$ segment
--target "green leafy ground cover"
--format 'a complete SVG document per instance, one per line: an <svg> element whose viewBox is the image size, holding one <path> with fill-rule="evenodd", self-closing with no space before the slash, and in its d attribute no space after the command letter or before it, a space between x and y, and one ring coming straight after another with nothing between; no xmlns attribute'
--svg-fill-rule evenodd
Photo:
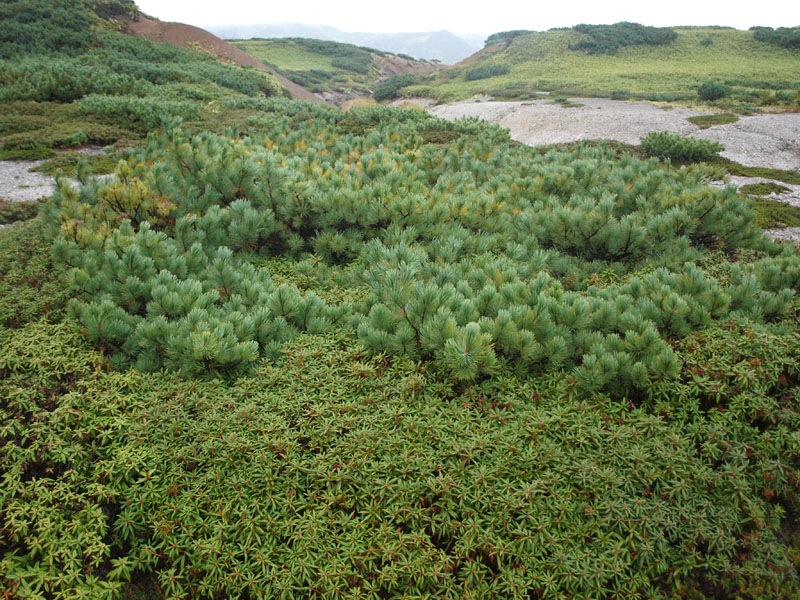
<svg viewBox="0 0 800 600"><path fill-rule="evenodd" d="M502 51L485 53L456 68L445 70L403 91L410 96L418 95L434 97L441 101L450 101L482 95L513 99L533 97L537 92L548 91L574 96L593 95L668 101L699 101L698 90L704 83L715 82L726 86L730 94L711 104L744 112L766 106L798 107L798 88L796 75L800 61L800 55L796 48L786 48L754 39L754 32L720 28L676 27L677 39L667 45L621 47L613 54L590 54L578 48L581 43L594 43L589 36L573 29L520 33L509 37L511 43ZM464 75L477 66L502 66L509 69L507 74L470 82Z"/></svg>
<svg viewBox="0 0 800 600"><path fill-rule="evenodd" d="M688 120L703 129L711 128L712 126L729 124L737 122L740 118L735 115L729 114L713 114L709 115L702 115L691 117Z"/></svg>
<svg viewBox="0 0 800 600"><path fill-rule="evenodd" d="M797 315L800 260L796 248L770 243L753 224L752 201L705 185L714 166L673 166L635 156L622 146L582 145L538 150L513 143L506 132L478 121L444 122L419 111L373 108L343 112L329 107L225 93L212 102L219 120L209 132L202 118L149 131L141 145L122 152L112 180L92 180L82 165L77 189L62 179L38 218L0 231L0 592L10 598L797 598L800 594L798 517L800 349ZM172 68L143 59L139 69Z"/></svg>

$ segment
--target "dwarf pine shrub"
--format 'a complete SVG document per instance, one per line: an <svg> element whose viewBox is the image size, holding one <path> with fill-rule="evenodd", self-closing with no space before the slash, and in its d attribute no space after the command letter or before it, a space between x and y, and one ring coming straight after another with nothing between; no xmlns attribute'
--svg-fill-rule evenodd
<svg viewBox="0 0 800 600"><path fill-rule="evenodd" d="M724 146L720 143L702 139L682 136L665 132L652 132L641 139L642 147L648 156L688 163L705 161L711 159L724 150Z"/></svg>
<svg viewBox="0 0 800 600"><path fill-rule="evenodd" d="M77 190L62 183L55 194L51 220L62 231L56 254L70 267L76 298L69 309L87 336L120 366L135 365L144 370L167 368L189 375L248 371L297 333L346 326L370 352L421 359L454 383L480 381L507 370L530 376L558 369L572 374L579 389L622 397L677 375L680 364L669 343L735 311L757 320L774 320L789 312L794 291L789 279L768 289L756 274L734 272L724 286L692 265L713 248L732 252L758 243L750 206L730 189L716 191L704 185L702 170L665 170L656 163L590 146L541 154L508 144L507 134L478 122L442 123L427 115L376 107L335 114L322 107L308 107L274 121L272 129L237 138L206 134L191 136L173 125L141 149L128 152L111 181L87 183ZM310 254L333 268L347 269L359 289L359 302L331 305L289 284L275 286L263 261L273 257L300 258ZM614 272L618 283L600 286L592 284L602 272ZM446 143L430 143L432 130L447 130ZM262 105L266 115L283 105L272 102Z"/></svg>

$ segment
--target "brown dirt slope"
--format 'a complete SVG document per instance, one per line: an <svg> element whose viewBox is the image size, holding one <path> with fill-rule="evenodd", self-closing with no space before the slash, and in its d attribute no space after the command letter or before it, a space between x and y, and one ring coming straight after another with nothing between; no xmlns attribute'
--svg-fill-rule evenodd
<svg viewBox="0 0 800 600"><path fill-rule="evenodd" d="M197 49L205 52L222 61L236 64L242 66L249 66L270 72L290 93L293 99L322 102L320 98L305 88L294 83L271 69L266 65L218 37L200 28L182 23L167 22L151 19L142 16L137 20L128 20L126 24L128 33L154 41Z"/></svg>
<svg viewBox="0 0 800 600"><path fill-rule="evenodd" d="M435 63L426 61L420 61L397 55L385 54L379 54L373 54L373 62L379 70L381 78L389 77L407 74L417 74L428 73L438 71L441 67Z"/></svg>

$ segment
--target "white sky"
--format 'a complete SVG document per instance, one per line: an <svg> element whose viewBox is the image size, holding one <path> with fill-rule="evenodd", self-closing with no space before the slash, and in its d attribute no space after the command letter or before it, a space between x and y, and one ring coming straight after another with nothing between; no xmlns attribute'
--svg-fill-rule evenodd
<svg viewBox="0 0 800 600"><path fill-rule="evenodd" d="M414 32L446 30L458 34L487 34L516 29L543 31L554 27L569 27L580 23L601 24L629 21L653 26L712 25L730 26L743 29L758 25L777 27L800 26L800 3L795 0L728 1L678 0L556 0L533 2L529 0L491 0L481 3L484 8L471 8L472 0L403 0L389 4L373 0L137 0L137 5L145 13L165 21L175 21L203 27L226 25L300 23L315 25L329 25L348 32Z"/></svg>

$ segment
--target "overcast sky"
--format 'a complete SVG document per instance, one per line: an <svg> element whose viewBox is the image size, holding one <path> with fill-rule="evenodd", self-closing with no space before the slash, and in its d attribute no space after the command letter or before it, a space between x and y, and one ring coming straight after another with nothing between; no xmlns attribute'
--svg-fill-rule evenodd
<svg viewBox="0 0 800 600"><path fill-rule="evenodd" d="M545 30L555 27L569 27L580 23L601 24L629 21L655 26L700 25L720 25L746 29L752 26L791 27L800 25L800 3L795 0L728 1L676 0L556 0L533 2L529 0L491 0L479 4L482 8L469 8L476 5L468 0L403 0L393 3L370 0L204 0L137 0L137 4L143 12L165 21L176 21L203 27L223 25L298 23L332 26L348 32L414 32L446 30L458 34L487 34L516 29Z"/></svg>

